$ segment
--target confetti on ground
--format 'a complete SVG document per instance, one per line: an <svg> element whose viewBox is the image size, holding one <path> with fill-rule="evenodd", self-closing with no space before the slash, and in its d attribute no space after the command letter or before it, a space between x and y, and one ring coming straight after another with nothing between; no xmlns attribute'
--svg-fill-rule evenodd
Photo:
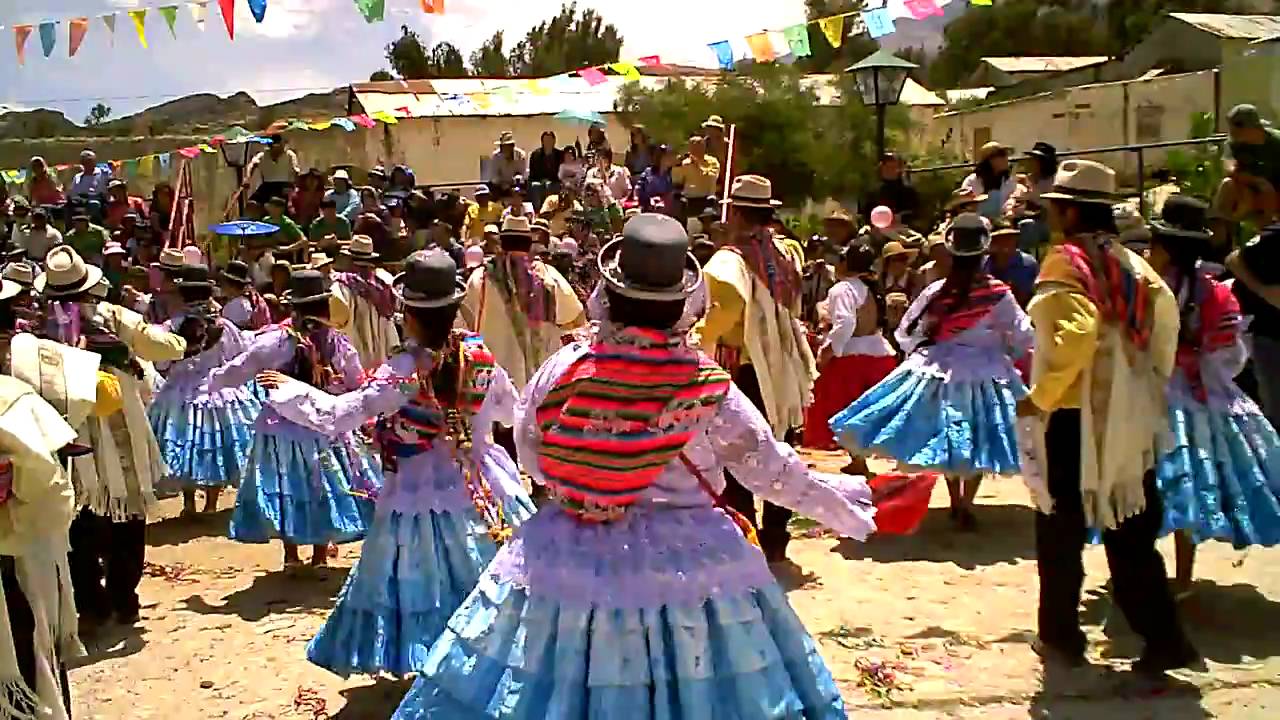
<svg viewBox="0 0 1280 720"><path fill-rule="evenodd" d="M854 665L859 674L858 684L867 694L876 699L884 706L891 706L894 701L893 694L910 689L909 685L899 675L907 670L904 664L892 661L879 661L864 657L858 657Z"/></svg>
<svg viewBox="0 0 1280 720"><path fill-rule="evenodd" d="M183 563L164 564L147 561L144 565L144 576L159 578L171 583L195 583L199 581L192 577L196 572L192 567Z"/></svg>
<svg viewBox="0 0 1280 720"><path fill-rule="evenodd" d="M293 703L294 711L305 714L309 713L312 720L329 720L330 716L327 712L327 703L319 693L313 689L300 686L297 690Z"/></svg>

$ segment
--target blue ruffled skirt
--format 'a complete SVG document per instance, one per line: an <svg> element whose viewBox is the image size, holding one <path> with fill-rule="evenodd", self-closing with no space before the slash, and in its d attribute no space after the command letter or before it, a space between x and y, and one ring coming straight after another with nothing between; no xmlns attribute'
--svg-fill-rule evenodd
<svg viewBox="0 0 1280 720"><path fill-rule="evenodd" d="M625 718L629 720L731 719L736 720L835 720L847 717L841 696L814 643L762 560L721 512L711 509L655 511L648 516L561 533L570 522L558 507L543 508L501 551L428 652L420 676L394 715L394 720L525 720L578 720L588 718ZM740 572L721 578L719 558L732 559L747 552L767 579L753 578L751 587ZM653 605L629 602L666 587L671 600ZM542 579L544 592L507 578L512 572ZM578 564L564 567L540 567L553 556ZM691 532L703 539L703 547L683 547ZM601 604L589 598L617 594L621 602ZM628 586L645 578L652 580L630 594ZM586 574L601 578L599 583L580 585ZM688 589L698 600L679 596ZM606 578L617 581L614 587L604 587ZM705 594L691 586L712 588Z"/></svg>
<svg viewBox="0 0 1280 720"><path fill-rule="evenodd" d="M830 427L840 445L854 453L889 456L908 468L955 474L991 473L1011 476L1021 470L1017 438L1017 401L1028 393L1026 387L1015 374L1003 380L990 377L978 380L946 378L923 369L909 360L829 421Z"/></svg>
<svg viewBox="0 0 1280 720"><path fill-rule="evenodd" d="M459 607L497 551L483 520L473 508L451 512L428 511L408 516L395 511L380 513L373 524L357 562L347 577L336 606L318 635L308 644L307 657L313 663L344 677L354 673L406 675L424 670L430 644L440 635L453 612ZM515 528L533 514L535 508L527 495L503 503L506 521Z"/></svg>
<svg viewBox="0 0 1280 720"><path fill-rule="evenodd" d="M1157 478L1165 508L1165 531L1188 530L1196 542L1215 540L1230 542L1238 549L1254 545L1271 546L1280 544L1280 437L1259 410L1242 413L1213 409L1201 404L1174 405L1168 410L1174 444L1157 465Z"/></svg>
<svg viewBox="0 0 1280 720"><path fill-rule="evenodd" d="M221 487L238 485L243 474L254 438L254 424L262 408L262 403L251 388L230 388L216 393L185 397L180 393L160 393L148 410L148 417L158 443L166 472L166 479L185 488L202 487Z"/></svg>
<svg viewBox="0 0 1280 720"><path fill-rule="evenodd" d="M352 542L362 539L373 516L373 502L352 492L381 487L380 463L367 445L351 436L333 442L317 433L303 432L284 433L256 432L230 524L230 539L249 543L265 543L276 537L299 546Z"/></svg>

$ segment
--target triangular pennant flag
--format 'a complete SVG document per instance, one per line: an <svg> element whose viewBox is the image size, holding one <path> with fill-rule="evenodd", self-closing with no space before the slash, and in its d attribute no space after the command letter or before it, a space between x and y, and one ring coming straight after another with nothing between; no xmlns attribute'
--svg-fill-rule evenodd
<svg viewBox="0 0 1280 720"><path fill-rule="evenodd" d="M376 126L376 122L371 119L367 114L356 114L349 117L351 121L360 126L366 128L372 128Z"/></svg>
<svg viewBox="0 0 1280 720"><path fill-rule="evenodd" d="M944 13L934 0L906 0L906 9L910 12L912 17L918 20L922 20L935 15L943 15Z"/></svg>
<svg viewBox="0 0 1280 720"><path fill-rule="evenodd" d="M476 93L469 95L471 100L479 109L484 110L489 109L492 105L491 96L487 93ZM381 120L378 113L374 113L371 117ZM399 122L393 119L390 122Z"/></svg>
<svg viewBox="0 0 1280 720"><path fill-rule="evenodd" d="M638 58L638 62L642 65L648 67L653 67L660 66L662 63L659 55L652 55L648 56L645 56Z"/></svg>
<svg viewBox="0 0 1280 720"><path fill-rule="evenodd" d="M263 23L267 9L267 0L248 0L251 13L257 23Z"/></svg>
<svg viewBox="0 0 1280 720"><path fill-rule="evenodd" d="M178 6L173 5L162 6L157 9L164 19L172 37L176 39L175 23L177 18Z"/></svg>
<svg viewBox="0 0 1280 720"><path fill-rule="evenodd" d="M824 18L819 21L820 28L832 46L838 48L842 45L844 36L844 16L835 16L833 17Z"/></svg>
<svg viewBox="0 0 1280 720"><path fill-rule="evenodd" d="M88 30L89 22L89 18L77 18L69 21L69 57L74 57L78 51Z"/></svg>
<svg viewBox="0 0 1280 720"><path fill-rule="evenodd" d="M46 58L50 57L56 45L56 23L51 21L47 21L39 24L38 30L43 53Z"/></svg>
<svg viewBox="0 0 1280 720"><path fill-rule="evenodd" d="M205 153L215 153L219 151L211 145L206 143L202 143L197 146L199 150Z"/></svg>
<svg viewBox="0 0 1280 720"><path fill-rule="evenodd" d="M791 53L797 57L805 57L811 55L811 49L809 39L807 24L799 24L784 29L783 33Z"/></svg>
<svg viewBox="0 0 1280 720"><path fill-rule="evenodd" d="M140 158L138 167L139 175L143 177L150 177L154 171L154 163L155 157L153 154Z"/></svg>
<svg viewBox="0 0 1280 720"><path fill-rule="evenodd" d="M370 115L374 119L387 124L398 124L399 120L395 115L388 111L378 111ZM478 93L476 97L484 96L487 100L488 95L484 93ZM480 104L478 100L476 104ZM488 105L483 106L487 107Z"/></svg>
<svg viewBox="0 0 1280 720"><path fill-rule="evenodd" d="M385 0L355 0L355 5L367 23L379 22L384 20L385 16Z"/></svg>
<svg viewBox="0 0 1280 720"><path fill-rule="evenodd" d="M219 0L220 11L223 18L226 29L228 33L229 39L234 40L235 31L234 12L235 0Z"/></svg>
<svg viewBox="0 0 1280 720"><path fill-rule="evenodd" d="M992 0L970 0L970 5L977 6L992 6Z"/></svg>
<svg viewBox="0 0 1280 720"><path fill-rule="evenodd" d="M148 45L145 34L145 21L147 10L145 9L129 11L128 15L133 22L140 44L147 49Z"/></svg>
<svg viewBox="0 0 1280 720"><path fill-rule="evenodd" d="M884 7L889 13L890 17L894 20L913 17L912 13L907 9L906 0L886 0Z"/></svg>
<svg viewBox="0 0 1280 720"><path fill-rule="evenodd" d="M879 8L862 13L862 17L870 37L876 39L891 34L896 30L893 18L891 18L888 10L884 8Z"/></svg>
<svg viewBox="0 0 1280 720"><path fill-rule="evenodd" d="M641 79L641 74L634 64L627 62L618 62L610 65L610 68L622 76L628 81L637 81Z"/></svg>
<svg viewBox="0 0 1280 720"><path fill-rule="evenodd" d="M551 94L551 91L542 81L534 79L528 81L528 87L530 92L535 95L542 96L546 96Z"/></svg>
<svg viewBox="0 0 1280 720"><path fill-rule="evenodd" d="M29 37L33 30L33 26L29 24L13 25L15 36L15 42L18 64L22 66L25 62L25 45Z"/></svg>
<svg viewBox="0 0 1280 720"><path fill-rule="evenodd" d="M758 62L768 62L774 60L776 56L767 31L750 35L746 37L746 41L751 51L753 58Z"/></svg>
<svg viewBox="0 0 1280 720"><path fill-rule="evenodd" d="M587 82L589 86L593 87L607 82L607 78L602 71L594 67L589 67L577 71L577 74Z"/></svg>
<svg viewBox="0 0 1280 720"><path fill-rule="evenodd" d="M191 15L193 22L198 30L204 31L207 18L208 10L208 0L199 0L195 2L189 2L187 6Z"/></svg>
<svg viewBox="0 0 1280 720"><path fill-rule="evenodd" d="M735 64L732 47L727 39L708 44L715 54L720 68L724 70L732 70Z"/></svg>
<svg viewBox="0 0 1280 720"><path fill-rule="evenodd" d="M114 47L114 36L116 28L116 16L113 14L102 15L101 18L104 24L107 27L110 43Z"/></svg>
<svg viewBox="0 0 1280 720"><path fill-rule="evenodd" d="M197 157L200 153L200 148L193 146L182 148L177 152L184 157L190 159Z"/></svg>
<svg viewBox="0 0 1280 720"><path fill-rule="evenodd" d="M139 159L129 159L122 162L122 170L125 176L129 176L130 175L137 176L137 172L139 164Z"/></svg>
<svg viewBox="0 0 1280 720"><path fill-rule="evenodd" d="M346 131L351 132L355 130L355 124L349 119L344 117L332 118L332 125L340 127Z"/></svg>
<svg viewBox="0 0 1280 720"><path fill-rule="evenodd" d="M171 163L171 154L166 152L158 155L159 164L162 172L167 172Z"/></svg>
<svg viewBox="0 0 1280 720"><path fill-rule="evenodd" d="M308 129L322 131L327 129L333 125L332 121L319 121L313 122L307 124Z"/></svg>
<svg viewBox="0 0 1280 720"><path fill-rule="evenodd" d="M423 12L431 14L444 14L444 10L445 0L421 0L421 5Z"/></svg>

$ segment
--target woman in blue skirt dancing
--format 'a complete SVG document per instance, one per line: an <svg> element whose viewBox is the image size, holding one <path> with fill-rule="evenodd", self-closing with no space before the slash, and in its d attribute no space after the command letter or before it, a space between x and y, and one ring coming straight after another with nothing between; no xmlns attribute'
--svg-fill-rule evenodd
<svg viewBox="0 0 1280 720"><path fill-rule="evenodd" d="M981 262L990 242L990 231L985 221L974 213L958 215L946 234L946 246L954 258L949 276L933 283L910 305L895 335L901 348L909 355L895 371L830 420L830 426L839 443L852 453L892 456L904 468L945 472L952 503L952 518L963 530L977 528L972 506L984 473L1011 475L1019 472L1016 405L1029 392L1013 363L1031 349L1034 339L1031 323L1008 286L981 272Z"/></svg>
<svg viewBox="0 0 1280 720"><path fill-rule="evenodd" d="M522 461L554 499L514 533L430 650L424 670L394 716L398 720L522 720L733 718L737 720L836 720L847 715L831 675L760 553L716 499L727 466L743 484L772 501L794 507L844 534L862 539L873 530L869 488L860 478L812 473L792 449L774 439L766 421L723 370L688 343L686 300L702 280L682 225L667 217L643 213L627 223L623 236L601 251L606 313L589 341L571 344L552 356L532 378L517 408L516 439Z"/></svg>

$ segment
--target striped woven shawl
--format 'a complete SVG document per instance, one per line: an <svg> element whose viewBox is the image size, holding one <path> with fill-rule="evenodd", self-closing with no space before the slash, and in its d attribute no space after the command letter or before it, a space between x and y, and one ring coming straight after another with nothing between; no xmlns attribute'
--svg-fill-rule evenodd
<svg viewBox="0 0 1280 720"><path fill-rule="evenodd" d="M989 276L983 275L975 279L975 283L964 300L957 307L957 301L939 292L930 301L922 316L929 317L930 339L934 342L943 342L954 338L975 326L993 310L1012 291L1006 284Z"/></svg>
<svg viewBox="0 0 1280 720"><path fill-rule="evenodd" d="M541 473L568 511L588 516L588 508L620 508L634 503L692 438L702 419L714 414L730 388L730 376L706 356L684 345L679 337L647 329L626 328L591 346L589 352L568 368L537 409L537 422L543 434L538 462Z"/></svg>

